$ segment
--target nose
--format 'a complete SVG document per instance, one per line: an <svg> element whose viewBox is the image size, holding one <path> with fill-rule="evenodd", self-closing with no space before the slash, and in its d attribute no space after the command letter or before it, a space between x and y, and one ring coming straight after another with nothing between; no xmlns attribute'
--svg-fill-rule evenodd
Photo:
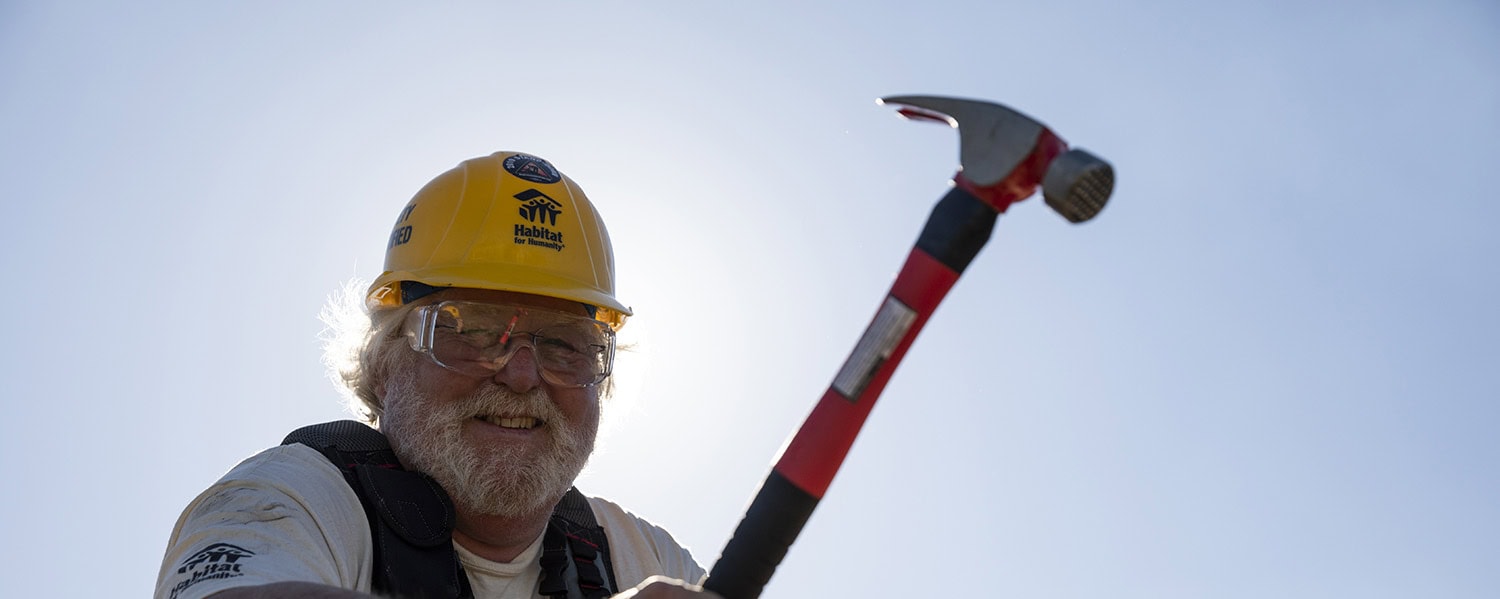
<svg viewBox="0 0 1500 599"><path fill-rule="evenodd" d="M517 345L501 367L492 378L496 384L502 385L517 393L526 393L540 385L541 381L539 368L533 347L528 343L522 343Z"/></svg>

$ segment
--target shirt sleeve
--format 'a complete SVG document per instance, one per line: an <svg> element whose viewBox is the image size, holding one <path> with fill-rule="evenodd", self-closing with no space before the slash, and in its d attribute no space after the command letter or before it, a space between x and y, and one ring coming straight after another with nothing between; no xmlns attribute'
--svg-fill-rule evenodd
<svg viewBox="0 0 1500 599"><path fill-rule="evenodd" d="M708 574L695 560L688 549L682 546L665 530L607 500L590 497L590 503L600 524L604 527L609 543L610 556L621 591L633 587L649 576L662 575L700 585Z"/></svg>
<svg viewBox="0 0 1500 599"><path fill-rule="evenodd" d="M306 581L368 592L373 558L368 524L360 502L338 471L320 452L296 443L273 448L245 460L190 503L179 518L169 540L158 578L154 596L158 599L196 599L227 588L283 581Z"/></svg>

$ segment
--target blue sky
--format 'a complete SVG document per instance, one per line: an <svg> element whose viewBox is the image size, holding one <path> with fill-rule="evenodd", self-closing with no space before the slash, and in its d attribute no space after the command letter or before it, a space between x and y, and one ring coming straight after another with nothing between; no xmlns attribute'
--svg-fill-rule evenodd
<svg viewBox="0 0 1500 599"><path fill-rule="evenodd" d="M1500 272L1492 175L1500 156L1500 11L1491 1L1194 3L1077 1L1038 3L561 2L446 5L269 2L203 5L7 2L0 5L0 181L8 223L3 236L6 417L0 423L0 585L7 595L147 595L177 511L234 463L303 424L346 416L319 362L317 311L345 280L378 276L389 223L422 183L464 159L507 148L545 156L587 189L613 233L622 299L636 310L603 445L580 484L670 528L709 567L774 459L854 346L956 165L957 137L945 128L900 120L875 97L914 93L984 98L1023 110L1116 165L1117 193L1096 221L1072 227L1034 198L1015 206L912 348L823 502L767 590L767 596L917 596L959 588L978 596L1107 597L1492 597L1500 593L1499 422Z"/></svg>

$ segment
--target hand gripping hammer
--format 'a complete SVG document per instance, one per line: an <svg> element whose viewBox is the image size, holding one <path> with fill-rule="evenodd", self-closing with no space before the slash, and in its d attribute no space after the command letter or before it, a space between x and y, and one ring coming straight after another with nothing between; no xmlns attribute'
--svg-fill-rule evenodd
<svg viewBox="0 0 1500 599"><path fill-rule="evenodd" d="M827 391L783 451L703 585L727 599L757 598L832 481L874 404L918 332L987 240L1000 213L1042 188L1046 203L1070 222L1079 223L1092 219L1103 207L1114 187L1112 166L1082 149L1071 149L1047 127L1017 111L991 102L932 96L894 96L880 102L902 105L897 112L908 118L941 121L960 130L960 167L952 189L937 203L882 305Z"/></svg>

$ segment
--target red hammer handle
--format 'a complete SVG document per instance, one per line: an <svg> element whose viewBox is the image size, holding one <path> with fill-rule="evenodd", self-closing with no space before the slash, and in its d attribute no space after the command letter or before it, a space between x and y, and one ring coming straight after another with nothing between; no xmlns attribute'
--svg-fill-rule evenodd
<svg viewBox="0 0 1500 599"><path fill-rule="evenodd" d="M834 381L780 456L705 582L705 588L730 599L757 598L826 491L887 382L922 327L988 239L998 216L1010 203L1030 195L1036 185L997 185L977 190L960 176L955 187L936 205L884 302Z"/></svg>

